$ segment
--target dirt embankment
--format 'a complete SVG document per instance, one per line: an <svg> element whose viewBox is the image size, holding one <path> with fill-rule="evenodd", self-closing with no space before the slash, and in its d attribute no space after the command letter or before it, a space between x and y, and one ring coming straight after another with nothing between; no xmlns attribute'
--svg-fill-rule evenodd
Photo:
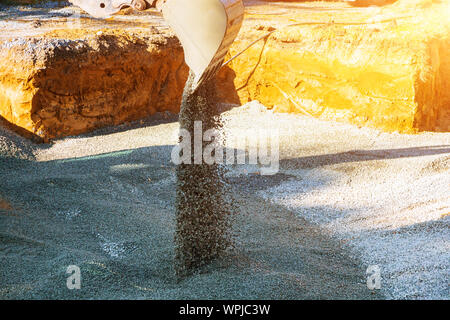
<svg viewBox="0 0 450 320"><path fill-rule="evenodd" d="M58 140L51 144L37 145L10 133L0 132L0 255L0 297L4 299L103 299L357 299L380 298L403 299L444 299L448 297L449 251L449 202L448 198L450 135L445 133L425 133L418 135L403 135L314 119L299 115L268 112L261 104L253 103L222 114L228 148L245 149L255 147L253 139L248 147L244 138L259 134L267 135L279 129L280 143L280 171L273 176L263 176L259 165L227 165L227 178L236 207L234 225L236 248L227 262L210 265L205 271L177 284L173 267L175 246L173 236L176 229L176 169L170 158L179 130L179 123L163 121L101 130L91 134ZM366 288L366 270L369 265L378 265L382 271L382 290L374 292ZM79 265L82 273L82 290L68 290L66 268L74 264Z"/></svg>
<svg viewBox="0 0 450 320"><path fill-rule="evenodd" d="M450 4L418 1L414 4L402 2L379 8L356 8L340 3L265 4L260 1L247 8L245 31L232 49L232 55L243 49L253 40L273 32L268 38L260 42L230 64L237 76L235 83L241 101L259 100L268 107L280 112L292 112L308 114L324 119L342 120L364 126L370 126L389 131L411 132L424 131L450 131L449 77L450 31L445 12L449 12Z"/></svg>

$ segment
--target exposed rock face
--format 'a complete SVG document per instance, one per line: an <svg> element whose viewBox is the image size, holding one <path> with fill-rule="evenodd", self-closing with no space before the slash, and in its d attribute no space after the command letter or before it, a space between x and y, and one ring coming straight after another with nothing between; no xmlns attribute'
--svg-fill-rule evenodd
<svg viewBox="0 0 450 320"><path fill-rule="evenodd" d="M435 131L450 131L450 49L448 19L444 19L449 3L423 5L419 10L405 6L405 1L379 9L354 8L344 3L328 3L326 9L319 3L267 3L251 1L247 3L246 19L239 37L231 50L231 56L248 46L252 41L276 29L266 41L261 41L224 68L218 76L217 95L222 102L243 103L256 99L278 112L299 112L326 119L340 120L390 131L413 132L428 130ZM153 10L138 16L120 16L105 22L83 18L78 20L67 17L67 9L57 9L37 20L29 13L24 16L0 15L0 117L45 139L78 134L104 126L117 124L146 117L158 111L178 112L184 84L188 75L188 69L183 60L183 52L177 40L164 25L162 19ZM295 23L305 24L286 27ZM393 20L397 16L408 17Z"/></svg>

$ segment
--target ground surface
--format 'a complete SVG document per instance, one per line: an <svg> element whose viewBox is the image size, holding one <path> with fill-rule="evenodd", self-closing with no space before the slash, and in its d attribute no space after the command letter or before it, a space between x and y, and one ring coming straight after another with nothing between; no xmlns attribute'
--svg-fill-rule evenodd
<svg viewBox="0 0 450 320"><path fill-rule="evenodd" d="M391 134L289 114L272 114L256 102L244 108L234 109L224 114L229 147L242 147L242 137L264 128L278 129L280 134L280 171L272 176L261 176L259 166L251 165L229 167L228 179L234 190L234 198L238 208L234 226L237 236L236 249L223 261L215 263L199 274L177 283L173 271L173 251L175 172L170 156L177 134L178 125L175 118L165 114L137 123L78 137L59 140L51 145L35 145L4 129L0 133L0 298L203 298L350 299L383 298L448 298L449 269L449 205L448 201L450 145L450 135L443 133L412 135ZM366 268L376 264L382 269L382 289L374 294L366 288ZM75 264L82 269L82 290L71 291L66 288L66 267ZM232 136L241 137L240 142L232 143Z"/></svg>
<svg viewBox="0 0 450 320"><path fill-rule="evenodd" d="M398 132L433 131L448 132L450 128L450 53L449 1L405 0L385 7L355 7L346 2L265 2L245 0L246 10L244 24L238 37L231 49L230 55L237 54L257 39L261 40L221 70L218 94L223 102L241 104L256 100L278 112L309 114L324 120L333 120ZM129 10L108 20L92 19L75 7L53 2L46 2L32 6L0 6L0 116L10 122L45 140L88 132L98 128L144 118L158 111L177 112L188 69L184 63L182 48L159 14L154 9L138 14Z"/></svg>

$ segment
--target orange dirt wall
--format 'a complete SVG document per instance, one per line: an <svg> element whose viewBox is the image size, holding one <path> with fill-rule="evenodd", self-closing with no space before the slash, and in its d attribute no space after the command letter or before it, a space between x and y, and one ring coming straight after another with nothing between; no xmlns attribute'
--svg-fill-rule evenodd
<svg viewBox="0 0 450 320"><path fill-rule="evenodd" d="M400 20L394 23L345 26L332 24L281 27L300 19L328 21L330 13L324 10L300 9L279 10L276 15L272 15L272 6L267 4L248 8L243 28L229 55L238 53L254 40L275 28L281 28L265 41L261 41L233 61L219 72L217 90L222 102L241 104L255 99L278 112L291 112L308 114L319 118L350 122L358 125L408 133L423 131L450 131L450 37L436 36L432 32L440 19L428 19L429 23ZM46 140L90 131L97 128L144 118L158 111L178 112L183 88L188 71L179 42L169 33L160 33L147 26L142 29L123 29L119 27L104 29L101 34L93 30L63 29L29 37L8 38L0 42L0 117ZM349 15L340 7L330 10L337 21L363 20L368 18L360 15ZM305 16L303 12L314 13L313 17Z"/></svg>

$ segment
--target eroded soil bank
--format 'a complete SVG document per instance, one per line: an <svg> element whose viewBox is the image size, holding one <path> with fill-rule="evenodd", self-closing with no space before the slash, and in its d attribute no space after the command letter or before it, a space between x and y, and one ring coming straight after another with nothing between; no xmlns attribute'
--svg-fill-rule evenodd
<svg viewBox="0 0 450 320"><path fill-rule="evenodd" d="M276 2L246 1L246 19L242 30L229 56L234 55L255 40L273 31L271 35L237 58L221 71L217 89L221 101L240 104L256 99L275 111L309 114L315 117L349 122L390 131L410 132L425 131L450 131L450 79L448 12L449 2L400 1L392 5L379 8L353 7L346 3L324 2L280 3ZM159 111L178 112L183 87L188 73L179 44L158 13L150 10L142 14L127 12L108 21L90 19L72 7L4 7L0 15L0 117L46 140L90 131L96 128L142 119Z"/></svg>
<svg viewBox="0 0 450 320"><path fill-rule="evenodd" d="M178 125L173 119L153 122L137 128L123 127L115 132L101 131L91 135L61 140L52 145L34 145L14 134L1 132L0 139L7 135L9 141L14 141L14 146L0 145L0 255L2 262L0 269L0 297L4 299L42 298L55 299L69 298L102 299L380 299L379 293L373 293L366 288L365 271L341 244L290 211L255 196L255 189L276 185L289 177L283 174L266 179L241 171L242 167L232 168L228 177L236 207L233 231L236 236L235 248L228 256L180 282L176 279L174 267L175 246L173 238L176 228L175 206L176 169L170 158L171 151L177 141ZM66 269L68 265L78 265L82 273L82 290L68 290L66 286ZM18 149L29 156L20 158L10 155Z"/></svg>

